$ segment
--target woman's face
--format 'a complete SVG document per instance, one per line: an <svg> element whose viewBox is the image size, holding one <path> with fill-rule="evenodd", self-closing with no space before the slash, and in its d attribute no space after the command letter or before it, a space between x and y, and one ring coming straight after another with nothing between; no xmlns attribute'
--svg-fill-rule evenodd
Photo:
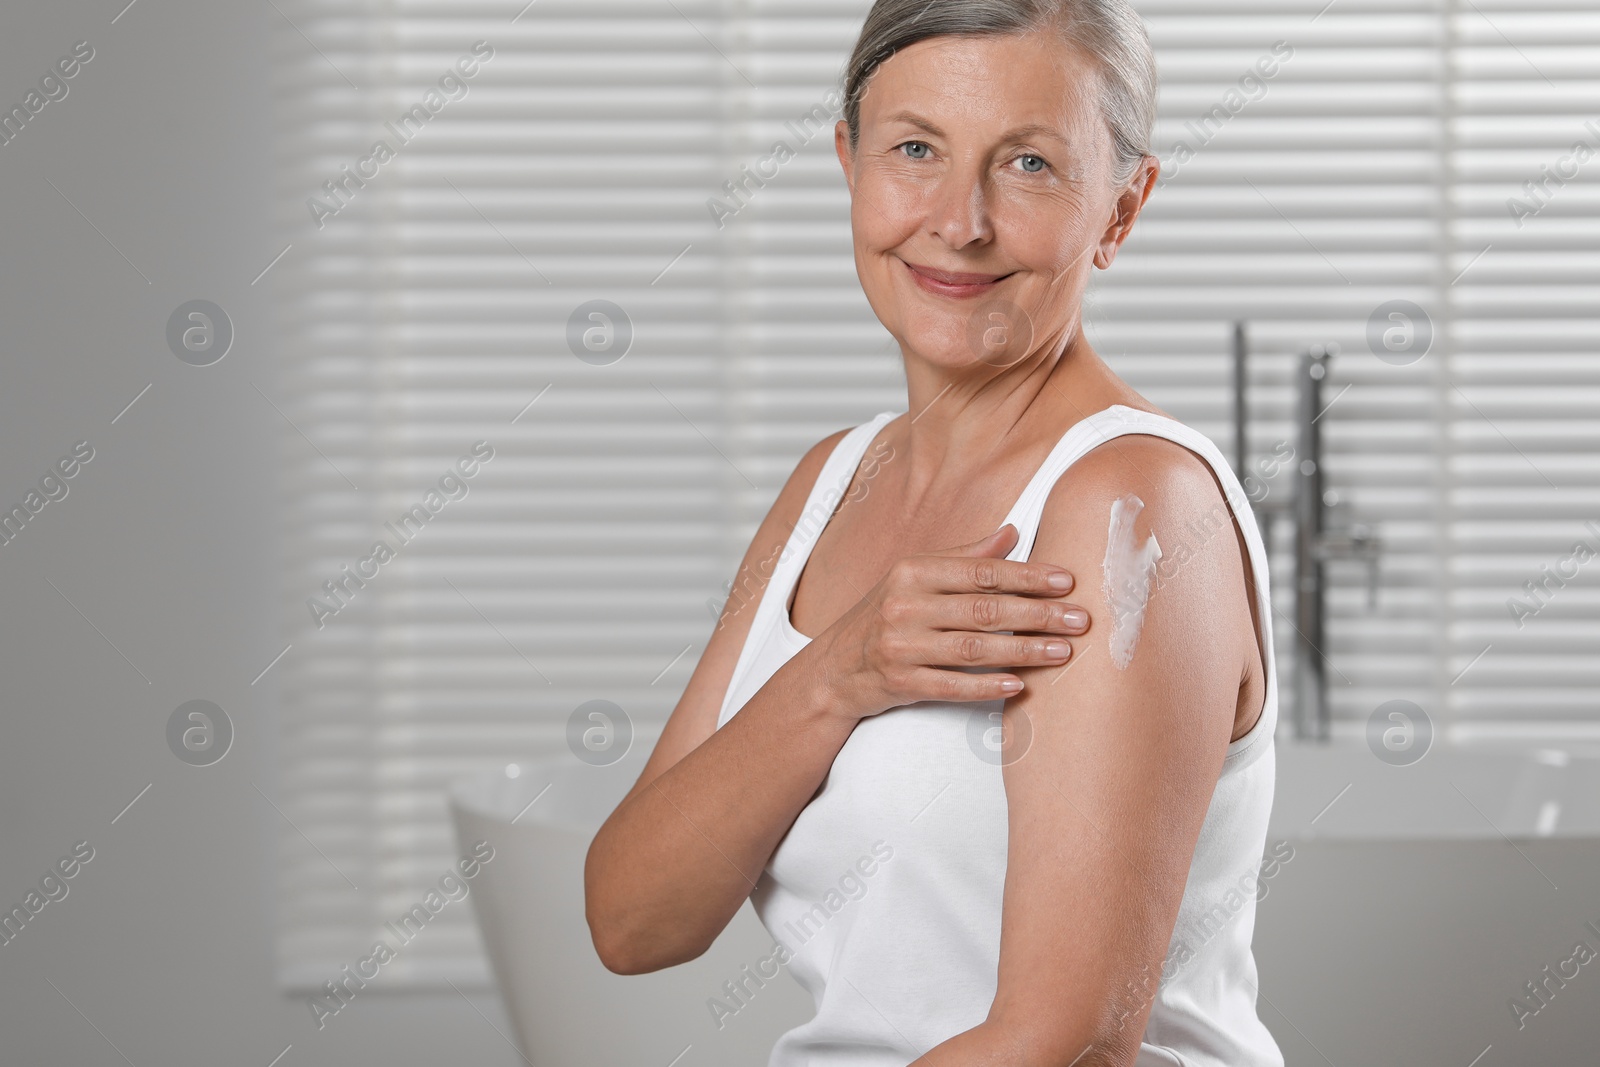
<svg viewBox="0 0 1600 1067"><path fill-rule="evenodd" d="M861 101L859 143L852 157L845 122L837 126L836 143L851 192L856 267L871 307L908 354L946 368L1011 366L1033 354L1054 351L1075 333L1080 299L1092 265L1108 267L1149 189L1148 183L1128 200L1112 187L1112 141L1101 112L1092 61L1046 34L926 39L895 54L869 80ZM942 284L927 271L979 276Z"/></svg>

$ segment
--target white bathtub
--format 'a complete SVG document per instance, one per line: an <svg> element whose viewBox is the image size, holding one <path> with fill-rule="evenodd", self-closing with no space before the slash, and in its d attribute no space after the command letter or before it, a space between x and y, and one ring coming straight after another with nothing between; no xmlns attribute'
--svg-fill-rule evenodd
<svg viewBox="0 0 1600 1067"><path fill-rule="evenodd" d="M1279 737L1276 793L1270 832L1280 837L1331 840L1485 840L1600 839L1600 752L1593 746L1539 744L1514 747L1504 744L1436 747L1413 764L1398 766L1383 762L1358 738L1322 745L1295 743Z"/></svg>
<svg viewBox="0 0 1600 1067"><path fill-rule="evenodd" d="M1277 1036L1289 1064L1469 1066L1512 1067L1600 1063L1600 958L1581 969L1518 1027L1508 1005L1545 966L1560 967L1580 938L1600 952L1600 894L1600 749L1437 747L1412 766L1388 766L1359 742L1307 747L1279 738L1276 799L1267 846L1286 841L1294 856L1263 883L1254 942L1261 980L1260 1014ZM647 976L617 976L605 970L594 954L583 913L582 866L591 836L636 778L648 747L636 744L634 755L608 768L586 766L566 753L475 781L457 790L452 809L461 843L489 839L498 853L476 882L472 898L497 981L527 1058L538 1067L762 1067L777 1036L811 1016L810 998L783 972L737 1001L724 986L772 947L748 903L709 952L691 963ZM719 1029L707 1004L713 996L739 1009Z"/></svg>
<svg viewBox="0 0 1600 1067"><path fill-rule="evenodd" d="M608 768L586 765L567 753L518 763L515 779L499 772L459 786L451 798L458 841L489 840L497 854L476 878L471 898L496 981L526 1058L538 1067L761 1067L779 1035L812 1015L812 1000L785 972L763 982L746 978L742 969L771 954L772 942L747 901L711 949L694 961L650 975L620 976L606 970L594 952L584 914L583 864L592 836L637 778L647 752L636 752ZM708 1004L714 997L735 1012L718 1022ZM724 984L743 981L745 989L735 999Z"/></svg>
<svg viewBox="0 0 1600 1067"><path fill-rule="evenodd" d="M1571 957L1577 941L1600 953L1600 749L1557 745L1437 747L1411 766L1386 765L1359 739L1323 746L1295 744L1279 738L1276 796L1268 844L1286 839L1296 851L1259 900L1254 946L1261 979L1260 1011L1292 1064L1404 1064L1408 1067L1509 1067L1600 1064L1600 959L1576 967L1576 978L1547 985L1547 1002L1534 1014L1513 1015L1512 997L1538 1007L1523 985Z"/></svg>

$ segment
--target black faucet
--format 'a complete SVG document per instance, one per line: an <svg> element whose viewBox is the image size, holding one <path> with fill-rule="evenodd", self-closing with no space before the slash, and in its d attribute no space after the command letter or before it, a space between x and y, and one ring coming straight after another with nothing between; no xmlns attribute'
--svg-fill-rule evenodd
<svg viewBox="0 0 1600 1067"><path fill-rule="evenodd" d="M1299 356L1296 408L1298 440L1290 461L1294 463L1296 490L1289 502L1270 501L1249 491L1251 482L1263 485L1248 469L1246 390L1247 341L1244 322L1234 323L1235 456L1240 480L1246 488L1269 550L1274 519L1292 518L1295 538L1295 684L1294 734L1297 739L1327 742L1331 736L1327 678L1325 564L1332 560L1362 560L1367 566L1368 610L1376 608L1381 543L1370 525L1353 520L1349 506L1325 485L1320 422L1331 404L1324 406L1321 387L1328 374L1330 360L1338 353L1337 345L1313 345ZM1282 447L1274 455L1282 459Z"/></svg>

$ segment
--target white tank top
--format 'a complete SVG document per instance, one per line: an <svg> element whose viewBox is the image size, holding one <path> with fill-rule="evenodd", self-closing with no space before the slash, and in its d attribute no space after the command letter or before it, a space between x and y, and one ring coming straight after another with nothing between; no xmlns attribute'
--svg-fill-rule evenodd
<svg viewBox="0 0 1600 1067"><path fill-rule="evenodd" d="M1003 890L1008 848L1008 810L997 750L985 741L1003 704L918 701L861 720L840 749L825 780L777 847L750 897L761 921L778 943L773 954L814 998L815 1018L781 1035L768 1067L903 1067L945 1040L984 1021L996 994ZM1257 976L1251 949L1257 889L1274 786L1277 691L1266 553L1244 491L1219 451L1204 435L1174 420L1117 404L1078 422L1061 438L1007 516L1021 536L1007 559L1027 560L1047 496L1063 471L1094 446L1121 434L1148 434L1172 440L1200 455L1217 474L1248 547L1264 633L1265 704L1256 726L1229 746L1196 846L1179 913L1142 1041L1135 1067L1283 1067L1282 1054L1254 1008ZM791 590L837 501L846 492L866 449L894 412L885 412L843 436L823 468L760 602L719 714L719 729L809 639L794 629L787 610Z"/></svg>

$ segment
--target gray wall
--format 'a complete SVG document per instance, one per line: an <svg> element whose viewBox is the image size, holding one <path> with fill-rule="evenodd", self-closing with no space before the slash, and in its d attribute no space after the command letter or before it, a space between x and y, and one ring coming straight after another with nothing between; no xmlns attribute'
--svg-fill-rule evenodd
<svg viewBox="0 0 1600 1067"><path fill-rule="evenodd" d="M0 551L0 905L9 911L81 840L95 855L11 942L0 945L0 1061L22 1064L265 1065L292 1043L281 1064L521 1063L492 1027L510 1033L496 998L367 993L318 1033L304 1004L279 996L273 983L273 855L282 820L263 796L274 797L274 673L249 684L281 649L274 581L276 448L306 447L258 392L275 392L267 283L250 285L284 243L272 228L269 45L279 15L270 4L142 0L117 18L124 0L89 4L9 3L0 8L0 101L8 111L80 40L95 54L0 152L0 346L0 507L10 509L78 441L88 440L94 456ZM166 319L181 302L211 299L231 316L237 336L224 359L206 368L184 364L166 347ZM168 716L191 698L216 702L237 732L227 757L206 768L181 763L164 740Z"/></svg>

